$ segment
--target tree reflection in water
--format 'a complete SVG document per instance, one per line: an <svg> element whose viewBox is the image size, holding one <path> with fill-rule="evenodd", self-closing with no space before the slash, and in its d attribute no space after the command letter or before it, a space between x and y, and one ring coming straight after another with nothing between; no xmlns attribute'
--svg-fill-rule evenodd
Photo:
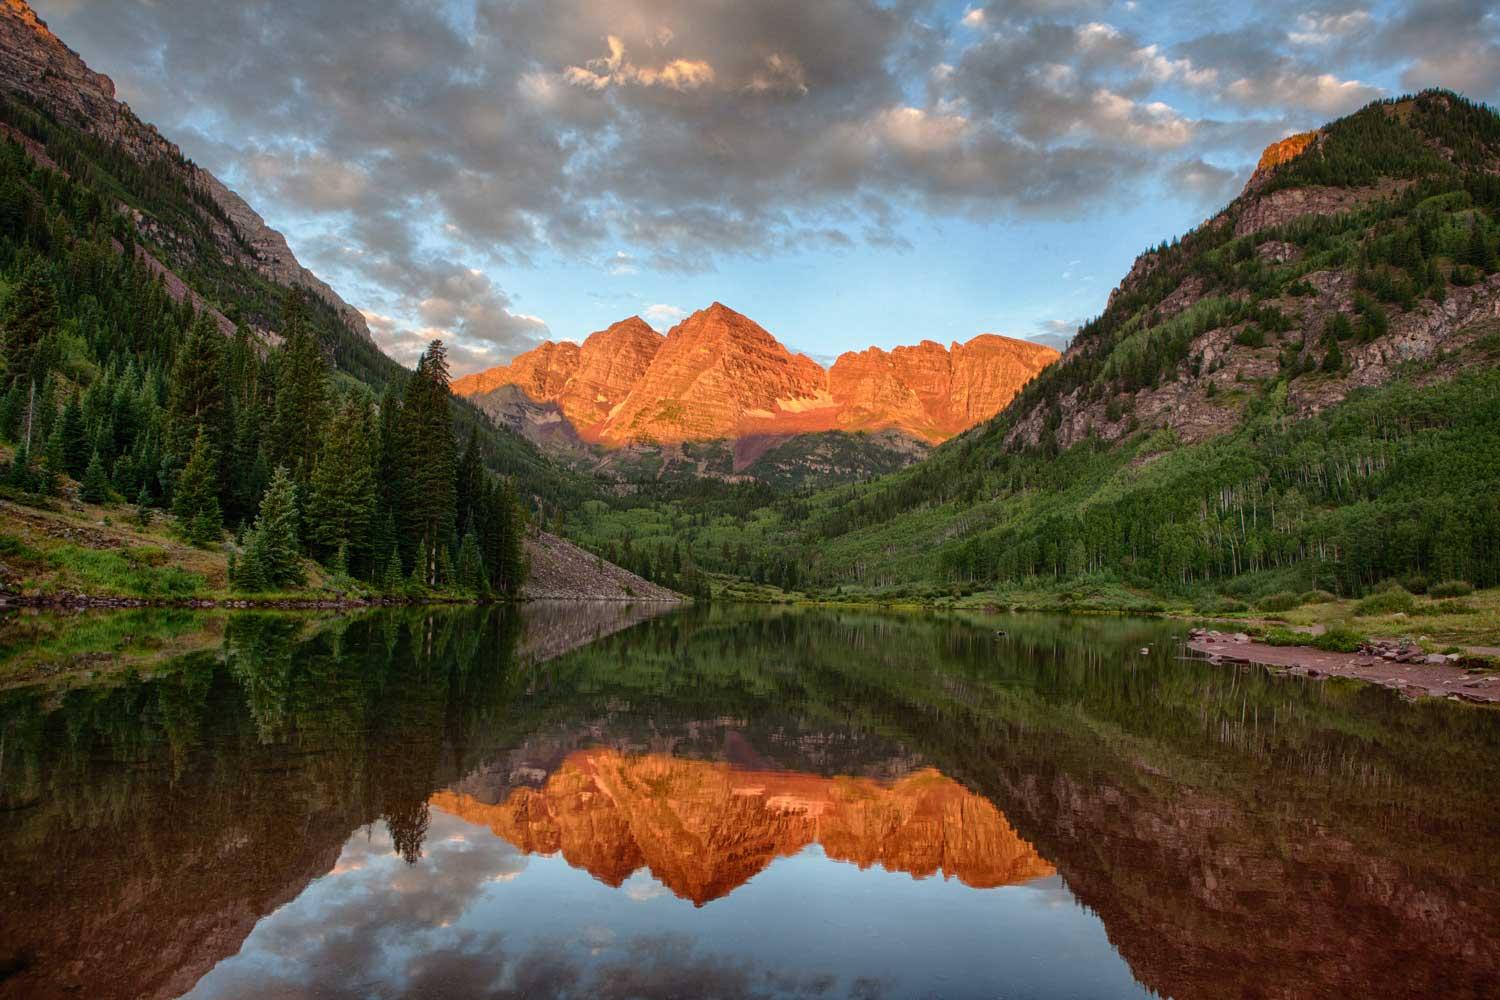
<svg viewBox="0 0 1500 1000"><path fill-rule="evenodd" d="M248 614L229 618L211 647L126 675L22 688L0 694L0 835L5 852L1 995L175 996L276 927L261 917L334 887L357 842L367 842L433 893L441 837L487 838L559 880L572 862L621 888L584 880L617 897L658 884L707 907L748 906L795 872L811 877L838 856L880 869L957 876L960 857L994 860L997 849L963 839L986 809L1093 914L1139 984L1167 996L1484 995L1500 977L1500 787L1498 714L1440 703L1407 704L1382 688L1279 678L1176 660L1170 623L1036 618L993 620L719 608L646 620L618 605L589 615L537 608L530 629L511 609L399 609L350 618ZM501 963L459 940L407 956L403 991L427 981L511 989L524 979L542 996L610 989L626 997L713 975L726 996L854 988L857 959L780 982L757 961L681 934L655 952L620 933L592 962L559 941L513 942ZM935 773L950 798L897 807L894 789ZM342 951L354 963L379 938L369 926ZM829 839L834 816L858 816L858 836ZM892 996L918 989L875 977ZM868 941L871 964L890 941ZM204 985L232 979L230 962Z"/></svg>

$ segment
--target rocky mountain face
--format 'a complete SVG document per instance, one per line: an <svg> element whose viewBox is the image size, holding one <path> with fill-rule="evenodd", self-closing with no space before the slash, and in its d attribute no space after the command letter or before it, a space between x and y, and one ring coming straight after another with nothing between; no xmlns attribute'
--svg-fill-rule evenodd
<svg viewBox="0 0 1500 1000"><path fill-rule="evenodd" d="M1082 329L1059 364L1038 381L1004 417L1009 447L1071 446L1092 436L1110 442L1144 429L1168 429L1186 444L1237 429L1256 388L1285 380L1287 412L1295 418L1316 414L1361 388L1378 386L1419 365L1427 382L1451 377L1472 360L1476 344L1500 327L1500 274L1495 271L1495 223L1488 209L1500 184L1500 117L1447 92L1431 91L1398 101L1380 103L1319 129L1268 146L1241 196L1182 240L1143 253L1111 297L1103 315Z"/></svg>
<svg viewBox="0 0 1500 1000"><path fill-rule="evenodd" d="M553 403L581 433L596 438L595 431L641 380L666 339L638 317L631 317L590 335L581 345L570 342L546 342L515 357L511 363L457 379L453 384L455 394L485 399L505 387L515 387L536 403Z"/></svg>
<svg viewBox="0 0 1500 1000"><path fill-rule="evenodd" d="M937 443L997 413L1035 375L1059 356L1051 347L987 334L948 348L932 341L888 351L877 348L843 354L828 370L804 355L794 354L751 319L717 302L682 321L663 338L635 316L590 336L582 345L547 342L502 366L457 380L453 388L499 416L516 407L515 388L537 404L553 403L584 440L614 447L644 443L671 445L694 441L755 440L762 445L736 457L739 468L791 435L830 431L898 431L923 442ZM541 432L546 417L527 415L534 437Z"/></svg>
<svg viewBox="0 0 1500 1000"><path fill-rule="evenodd" d="M610 886L618 886L643 867L675 894L700 906L731 893L779 857L790 856L817 842L831 859L927 877L940 872L975 888L999 887L1053 874L1054 868L1020 837L993 804L933 770L923 770L888 785L866 778L831 778L785 771L744 771L719 763L677 758L666 754L626 755L610 748L572 753L539 789L520 787L494 806L460 792L440 791L429 800L432 807L486 827L527 853L557 854Z"/></svg>
<svg viewBox="0 0 1500 1000"><path fill-rule="evenodd" d="M143 165L176 171L187 186L203 195L202 218L224 258L283 286L304 288L330 305L350 329L369 339L370 333L362 314L298 261L282 234L266 225L260 215L212 174L183 157L178 146L163 137L156 127L140 120L127 104L117 100L111 78L90 69L79 56L58 39L24 0L0 0L0 88L36 105L58 119L106 143L117 146ZM158 221L136 212L137 227L161 246L190 251L191 235L172 231Z"/></svg>

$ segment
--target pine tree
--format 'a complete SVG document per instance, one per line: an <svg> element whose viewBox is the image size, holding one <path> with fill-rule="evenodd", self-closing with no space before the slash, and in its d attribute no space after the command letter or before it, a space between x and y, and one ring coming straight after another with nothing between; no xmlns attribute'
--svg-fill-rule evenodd
<svg viewBox="0 0 1500 1000"><path fill-rule="evenodd" d="M6 484L15 488L27 492L35 491L37 483L31 464L29 452L23 440L16 448L6 476Z"/></svg>
<svg viewBox="0 0 1500 1000"><path fill-rule="evenodd" d="M293 292L288 299L284 327L284 342L275 359L275 402L269 442L272 461L286 467L296 484L305 485L310 481L318 456L328 412L329 400L327 361L306 320L305 305L300 292Z"/></svg>
<svg viewBox="0 0 1500 1000"><path fill-rule="evenodd" d="M448 547L454 534L456 507L456 459L449 407L450 392L446 350L440 340L433 340L419 361L415 375L408 383L403 401L399 431L402 459L402 493L399 510L406 522L399 526L406 549L415 555L414 573L421 582L431 585L437 582L439 553Z"/></svg>
<svg viewBox="0 0 1500 1000"><path fill-rule="evenodd" d="M51 434L47 437L42 454L42 464L48 475L54 477L67 473L66 454L63 437L62 422L60 421L54 424Z"/></svg>
<svg viewBox="0 0 1500 1000"><path fill-rule="evenodd" d="M267 580L260 564L248 547L243 556L238 559L236 571L230 582L239 590L250 593L258 593L270 590L271 586Z"/></svg>
<svg viewBox="0 0 1500 1000"><path fill-rule="evenodd" d="M266 587L279 589L300 586L305 580L299 555L296 486L285 466L278 466L261 501L256 522L249 539L245 565L263 579Z"/></svg>
<svg viewBox="0 0 1500 1000"><path fill-rule="evenodd" d="M463 588L476 594L485 594L489 588L480 550L472 527L464 533L459 549L456 567L457 583Z"/></svg>
<svg viewBox="0 0 1500 1000"><path fill-rule="evenodd" d="M137 495L136 502L136 522L142 528L148 527L151 521L151 512L150 508L151 498L146 486L142 485Z"/></svg>
<svg viewBox="0 0 1500 1000"><path fill-rule="evenodd" d="M1332 339L1328 351L1323 361L1322 366L1323 371L1331 373L1340 371L1344 362L1337 339Z"/></svg>
<svg viewBox="0 0 1500 1000"><path fill-rule="evenodd" d="M224 382L225 362L225 339L206 309L197 314L178 353L168 380L169 392L166 411L169 452L178 457L185 456L194 445L200 433L206 433L217 460L228 441L227 408ZM219 480L219 469L215 468L216 490Z"/></svg>
<svg viewBox="0 0 1500 1000"><path fill-rule="evenodd" d="M0 324L5 352L5 378L7 382L24 384L36 380L41 373L35 370L39 345L58 329L59 321L56 293L50 268L42 257L33 257L22 270L18 281L0 310Z"/></svg>
<svg viewBox="0 0 1500 1000"><path fill-rule="evenodd" d="M92 451L84 423L82 408L79 399L75 396L69 399L62 412L61 418L54 427L54 432L59 434L63 451L63 470L76 479L81 479L87 466Z"/></svg>
<svg viewBox="0 0 1500 1000"><path fill-rule="evenodd" d="M324 556L343 547L362 559L369 550L376 505L375 471L368 403L352 399L341 406L328 426L319 460L313 472L304 515L307 540Z"/></svg>
<svg viewBox="0 0 1500 1000"><path fill-rule="evenodd" d="M381 585L382 589L388 594L395 594L400 592L403 588L405 580L399 548L393 545L385 565Z"/></svg>
<svg viewBox="0 0 1500 1000"><path fill-rule="evenodd" d="M518 596L525 575L524 542L525 527L523 515L512 484L509 479L501 479L490 492L488 515L485 525L484 554L488 578L492 588L499 593L512 598Z"/></svg>
<svg viewBox="0 0 1500 1000"><path fill-rule="evenodd" d="M455 505L455 524L471 526L478 513L477 509L482 500L484 485L484 472L480 452L477 427L472 427L463 454L459 461L457 471Z"/></svg>
<svg viewBox="0 0 1500 1000"><path fill-rule="evenodd" d="M222 525L221 511L217 500L217 478L218 458L206 429L201 429L195 440L188 462L178 476L173 493L172 511L189 540L195 544L207 544L217 538Z"/></svg>
<svg viewBox="0 0 1500 1000"><path fill-rule="evenodd" d="M108 501L110 493L110 483L99 452L95 449L88 463L83 476L80 492L80 498L87 503L101 504Z"/></svg>
<svg viewBox="0 0 1500 1000"><path fill-rule="evenodd" d="M1476 215L1471 222L1468 242L1459 257L1461 263L1483 270L1492 270L1492 252L1485 237L1484 227L1480 217Z"/></svg>

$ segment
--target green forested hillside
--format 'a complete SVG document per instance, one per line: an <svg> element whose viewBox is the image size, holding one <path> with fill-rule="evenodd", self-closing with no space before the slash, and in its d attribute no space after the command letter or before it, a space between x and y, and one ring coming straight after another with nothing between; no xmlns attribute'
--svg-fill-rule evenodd
<svg viewBox="0 0 1500 1000"><path fill-rule="evenodd" d="M576 530L593 544L650 551L673 545L697 567L823 596L917 597L1083 579L1200 597L1318 588L1355 595L1389 578L1500 584L1500 279L1500 173L1500 116L1444 91L1371 106L1323 130L1314 145L1202 228L1146 254L1102 315L1084 326L1064 360L1045 371L1001 414L908 469L875 480L694 519L683 501L658 498L631 508L596 511ZM1317 184L1340 210L1296 216L1258 228L1236 225L1281 190ZM1183 413L1225 430L1185 438L1176 421Z"/></svg>
<svg viewBox="0 0 1500 1000"><path fill-rule="evenodd" d="M292 589L302 582L301 556L313 556L335 574L386 589L439 586L478 592L515 592L520 580L521 494L576 505L586 493L521 440L449 395L444 349L434 342L413 375L382 354L320 301L277 285L224 259L209 229L219 215L211 200L183 181L178 163L144 164L11 98L0 104L0 119L13 130L0 144L0 437L9 449L3 485L8 497L43 507L64 491L89 504L126 503L140 520L170 514L185 539L212 548L231 536L231 571L240 590L258 592ZM173 298L153 261L181 261L179 277L203 297L203 309ZM212 309L238 324L227 337ZM270 342L256 331L277 330Z"/></svg>

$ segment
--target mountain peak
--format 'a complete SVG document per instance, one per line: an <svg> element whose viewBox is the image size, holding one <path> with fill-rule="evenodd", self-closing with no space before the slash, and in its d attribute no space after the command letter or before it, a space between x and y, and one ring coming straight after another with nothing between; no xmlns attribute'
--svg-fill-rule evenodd
<svg viewBox="0 0 1500 1000"><path fill-rule="evenodd" d="M752 319L717 301L683 319L664 337L633 316L588 337L581 349L561 350L550 344L539 345L506 365L456 380L453 390L482 404L503 386L520 387L537 403L556 403L585 440L615 444L774 437L830 430L869 431L893 429L930 442L940 441L999 411L1031 377L1059 356L1050 347L985 333L949 347L927 338L914 346L846 352L827 370L806 355L794 353ZM493 398L496 411L510 398Z"/></svg>

